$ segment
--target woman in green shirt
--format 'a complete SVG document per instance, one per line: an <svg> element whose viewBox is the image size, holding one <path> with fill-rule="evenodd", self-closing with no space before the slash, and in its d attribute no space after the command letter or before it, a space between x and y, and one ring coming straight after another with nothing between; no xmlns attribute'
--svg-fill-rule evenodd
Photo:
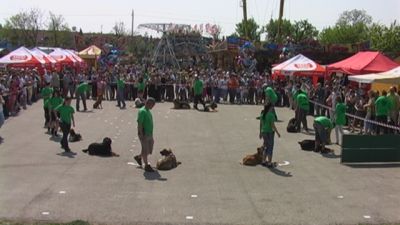
<svg viewBox="0 0 400 225"><path fill-rule="evenodd" d="M272 105L270 102L265 105L260 117L260 128L259 139L263 138L264 143L263 144L263 148L264 146L262 165L269 167L273 167L272 160L273 151L274 143L274 139L275 131L280 138L280 134L277 129L275 125L276 117L272 110Z"/></svg>
<svg viewBox="0 0 400 225"><path fill-rule="evenodd" d="M58 136L57 132L59 127L59 123L58 119L59 117L59 113L55 110L58 106L62 105L64 100L63 99L61 96L59 91L57 89L53 94L53 95L49 100L48 105L50 112L50 120L51 134L57 137L59 137Z"/></svg>
<svg viewBox="0 0 400 225"><path fill-rule="evenodd" d="M56 108L56 111L60 113L60 126L63 134L61 142L61 146L65 151L66 152L71 152L71 151L68 145L68 137L71 127L71 123L72 121L72 126L75 127L75 123L73 115L75 111L74 110L72 106L70 106L71 102L71 98L67 97L64 102L65 103L61 105Z"/></svg>

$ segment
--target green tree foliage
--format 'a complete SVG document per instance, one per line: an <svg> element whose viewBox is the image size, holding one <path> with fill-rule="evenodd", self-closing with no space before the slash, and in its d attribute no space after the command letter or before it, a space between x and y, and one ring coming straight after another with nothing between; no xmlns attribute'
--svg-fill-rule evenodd
<svg viewBox="0 0 400 225"><path fill-rule="evenodd" d="M291 36L294 41L294 42L299 43L306 40L315 39L318 37L318 31L315 26L314 26L307 20L302 20L298 21L295 21L295 22L292 27L292 34Z"/></svg>
<svg viewBox="0 0 400 225"><path fill-rule="evenodd" d="M370 39L371 43L371 49L377 50L380 51L387 53L393 53L393 55L399 54L400 52L400 26L395 20L389 27L379 24L375 23L370 27L369 32Z"/></svg>
<svg viewBox="0 0 400 225"><path fill-rule="evenodd" d="M70 29L65 21L64 17L61 15L56 15L51 12L49 14L49 18L48 29L51 33L50 43L52 43L55 47L68 45L71 41L70 40L72 37L70 33Z"/></svg>
<svg viewBox="0 0 400 225"><path fill-rule="evenodd" d="M372 18L371 16L367 14L365 10L360 10L354 9L350 11L344 11L339 17L336 24L337 25L341 26L342 25L348 25L352 26L357 24L361 24L370 25L372 22Z"/></svg>
<svg viewBox="0 0 400 225"><path fill-rule="evenodd" d="M240 37L248 39L252 41L259 41L260 39L260 33L259 26L253 18L249 18L246 23L243 21L237 24L236 25L236 34ZM248 37L246 37L246 36L246 31L248 35Z"/></svg>
<svg viewBox="0 0 400 225"><path fill-rule="evenodd" d="M274 43L278 42L277 38L278 26L278 20L276 19L277 20L270 19L269 23L263 28L263 31L267 33L267 39L266 41L273 43ZM293 31L293 26L290 20L282 19L281 30L281 35L282 39L283 39L288 36L291 36Z"/></svg>

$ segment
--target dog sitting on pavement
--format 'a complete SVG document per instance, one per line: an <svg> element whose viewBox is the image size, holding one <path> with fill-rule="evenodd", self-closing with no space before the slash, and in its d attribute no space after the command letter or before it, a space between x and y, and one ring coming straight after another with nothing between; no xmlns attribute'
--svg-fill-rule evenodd
<svg viewBox="0 0 400 225"><path fill-rule="evenodd" d="M114 157L119 157L119 155L112 151L111 145L112 141L110 138L106 137L107 138L104 138L102 143L91 143L88 147L87 149L81 150L85 153L88 153L89 155L93 155L109 157L116 156Z"/></svg>
<svg viewBox="0 0 400 225"><path fill-rule="evenodd" d="M213 101L211 103L206 105L204 109L205 112L214 112L218 111L215 109L219 106Z"/></svg>
<svg viewBox="0 0 400 225"><path fill-rule="evenodd" d="M183 101L181 101L177 99L176 98L173 102L174 106L173 109L189 109L191 108L189 102Z"/></svg>
<svg viewBox="0 0 400 225"><path fill-rule="evenodd" d="M163 158L158 160L157 163L156 168L159 170L170 170L177 167L177 166L181 164L181 162L177 161L176 158L171 149L163 149L160 153L163 157Z"/></svg>
<svg viewBox="0 0 400 225"><path fill-rule="evenodd" d="M241 164L248 166L255 166L262 163L263 147L259 147L258 149L257 147L257 152L254 154L245 156L242 161Z"/></svg>
<svg viewBox="0 0 400 225"><path fill-rule="evenodd" d="M77 142L81 140L82 140L82 138L81 134L75 132L75 130L71 128L70 130L69 141L70 142Z"/></svg>

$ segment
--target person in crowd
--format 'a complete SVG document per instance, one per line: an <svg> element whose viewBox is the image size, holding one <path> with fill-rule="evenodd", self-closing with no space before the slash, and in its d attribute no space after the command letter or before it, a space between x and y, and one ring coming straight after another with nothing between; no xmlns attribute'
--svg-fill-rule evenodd
<svg viewBox="0 0 400 225"><path fill-rule="evenodd" d="M126 108L125 97L125 83L124 79L120 76L118 76L117 81L117 108L118 106L121 110L122 109Z"/></svg>
<svg viewBox="0 0 400 225"><path fill-rule="evenodd" d="M70 132L72 124L72 127L75 127L75 122L73 114L74 114L74 110L72 106L71 105L71 98L67 97L62 105L61 105L54 109L58 112L59 112L60 118L60 126L63 134L60 144L61 142L61 148L63 148L66 153L72 153L71 149L69 148L68 141L68 136Z"/></svg>
<svg viewBox="0 0 400 225"><path fill-rule="evenodd" d="M5 103L3 96L0 93L0 128L2 127L5 121L5 118L3 110L3 106ZM0 143L2 139L2 138L0 135Z"/></svg>
<svg viewBox="0 0 400 225"><path fill-rule="evenodd" d="M46 85L41 91L41 97L43 98L43 102L44 116L45 120L44 127L47 128L49 133L50 133L50 117L49 100L53 94L53 89L50 84L51 83L46 83Z"/></svg>
<svg viewBox="0 0 400 225"><path fill-rule="evenodd" d="M145 105L138 112L137 122L138 124L138 135L141 145L141 153L135 156L134 158L139 165L142 166L142 161L144 164L144 168L146 172L155 172L154 170L148 162L148 156L152 154L154 144L153 131L154 124L153 123L153 119L151 111L155 105L156 102L154 98L149 97L146 101Z"/></svg>
<svg viewBox="0 0 400 225"><path fill-rule="evenodd" d="M263 141L263 146L264 148L262 161L262 165L269 167L273 167L272 159L273 153L274 144L274 140L275 132L279 138L280 134L275 125L276 119L275 113L272 110L272 106L271 102L267 102L264 107L264 108L261 113L260 118L260 127L259 138L264 140Z"/></svg>
<svg viewBox="0 0 400 225"><path fill-rule="evenodd" d="M301 92L295 95L296 97L296 104L297 118L296 123L297 131L300 132L301 128L301 124L303 124L303 128L308 134L309 130L308 129L306 116L307 116L309 109L309 100L307 94L301 91Z"/></svg>
<svg viewBox="0 0 400 225"><path fill-rule="evenodd" d="M205 109L205 102L203 100L203 91L204 85L202 79L201 81L199 77L196 73L194 83L193 85L194 89L194 109L198 110L198 108L197 106L199 102L203 105L203 109Z"/></svg>
<svg viewBox="0 0 400 225"><path fill-rule="evenodd" d="M377 125L376 132L378 135L381 134L381 130L383 130L383 133L386 134L388 133L388 130L386 126L384 126L385 124L386 125L388 121L388 117L391 106L389 99L388 99L386 90L382 90L382 95L376 99L375 104L376 121L379 123L383 124L384 125L383 126L379 125Z"/></svg>
<svg viewBox="0 0 400 225"><path fill-rule="evenodd" d="M364 124L364 130L365 134L370 135L374 133L374 124L368 121L374 121L375 119L375 92L372 90L371 89L368 93L368 102L362 107L365 109L366 113Z"/></svg>
<svg viewBox="0 0 400 225"><path fill-rule="evenodd" d="M47 101L49 101L48 106L50 113L50 122L51 134L56 137L58 137L57 130L58 132L59 124L59 114L56 109L57 108L61 105L62 105L64 101L62 97L61 96L60 91L56 90L55 92L54 90L53 96Z"/></svg>
<svg viewBox="0 0 400 225"><path fill-rule="evenodd" d="M397 95L397 91L396 87L392 86L390 89L388 94L387 97L390 103L391 107L389 111L389 114L390 124L396 126L398 125L398 121L400 105L400 98L398 94Z"/></svg>
<svg viewBox="0 0 400 225"><path fill-rule="evenodd" d="M315 147L314 151L319 152L324 152L325 150L325 145L327 145L330 139L330 134L333 127L333 124L329 118L325 116L319 116L314 119L314 123L313 125L315 132Z"/></svg>
<svg viewBox="0 0 400 225"><path fill-rule="evenodd" d="M89 89L89 86L87 82L81 81L79 85L77 86L76 91L76 110L79 111L80 109L80 101L81 99L83 104L84 110L85 111L87 111L86 98L86 94Z"/></svg>
<svg viewBox="0 0 400 225"><path fill-rule="evenodd" d="M343 102L341 97L338 96L336 101L335 114L335 124L336 144L338 145L342 145L343 139L342 140L344 132L343 131L343 127L346 123L346 106Z"/></svg>

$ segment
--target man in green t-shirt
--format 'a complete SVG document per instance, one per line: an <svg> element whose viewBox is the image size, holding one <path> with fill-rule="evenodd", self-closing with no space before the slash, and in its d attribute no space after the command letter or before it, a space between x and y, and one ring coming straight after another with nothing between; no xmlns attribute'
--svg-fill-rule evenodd
<svg viewBox="0 0 400 225"><path fill-rule="evenodd" d="M70 132L71 126L75 127L75 123L73 113L74 115L74 108L70 106L71 102L71 98L67 97L62 105L58 106L55 110L60 113L60 126L63 134L61 142L61 146L67 153L71 153L71 151L68 145L68 136Z"/></svg>
<svg viewBox="0 0 400 225"><path fill-rule="evenodd" d="M204 102L202 97L203 95L203 81L199 79L198 75L196 73L194 83L193 82L194 95L194 109L198 110L197 106L199 101L203 106L204 111L205 109L205 102Z"/></svg>
<svg viewBox="0 0 400 225"><path fill-rule="evenodd" d="M307 116L309 109L309 100L307 94L303 92L300 93L296 95L296 101L297 109L296 107L297 112L297 116L296 125L297 131L300 132L301 128L301 122L303 125L304 130L308 133L309 131L308 129L306 116Z"/></svg>
<svg viewBox="0 0 400 225"><path fill-rule="evenodd" d="M323 153L325 149L325 145L329 143L328 142L331 130L333 127L333 125L330 119L324 116L320 116L315 118L313 126L315 130L315 150L313 150L317 152L322 151Z"/></svg>
<svg viewBox="0 0 400 225"><path fill-rule="evenodd" d="M393 86L392 86L387 96L391 106L391 108L389 111L389 117L392 124L396 125L398 124L398 120L400 105L400 98L398 94L397 93L397 88Z"/></svg>
<svg viewBox="0 0 400 225"><path fill-rule="evenodd" d="M123 109L126 107L125 98L125 81L119 76L118 75L117 84L117 106Z"/></svg>
<svg viewBox="0 0 400 225"><path fill-rule="evenodd" d="M86 103L86 93L89 89L89 85L85 82L81 81L79 85L77 86L76 91L76 110L79 111L80 100L82 100L84 108L84 112L85 111L87 110Z"/></svg>
<svg viewBox="0 0 400 225"><path fill-rule="evenodd" d="M53 97L51 97L48 101L48 106L50 113L50 120L51 134L54 136L58 137L58 136L57 132L59 127L58 114L56 110L55 109L63 104L64 101L59 91L57 90L53 93Z"/></svg>
<svg viewBox="0 0 400 225"><path fill-rule="evenodd" d="M138 97L142 100L144 95L145 87L145 83L143 78L141 76L138 80L138 83L136 85L138 92Z"/></svg>
<svg viewBox="0 0 400 225"><path fill-rule="evenodd" d="M44 127L46 127L48 128L48 132L50 132L50 128L49 124L50 120L50 112L48 108L49 103L49 99L50 99L53 93L53 88L51 88L50 83L46 83L46 87L41 90L41 95L43 99L43 107L44 111L45 123Z"/></svg>
<svg viewBox="0 0 400 225"><path fill-rule="evenodd" d="M154 107L155 103L155 99L150 97L146 101L145 106L138 110L138 116L137 120L138 126L138 135L141 145L141 154L134 157L134 158L141 167L142 165L142 159L145 166L144 168L146 172L154 172L153 168L148 164L148 155L152 154L154 144L153 133L153 118L150 110Z"/></svg>
<svg viewBox="0 0 400 225"><path fill-rule="evenodd" d="M382 92L382 96L378 97L375 103L376 121L387 125L389 112L391 108L391 106L390 102L387 97L387 93L384 89ZM381 129L383 129L384 134L387 134L388 131L386 127L382 127L379 125L377 125L377 134L380 134Z"/></svg>
<svg viewBox="0 0 400 225"><path fill-rule="evenodd" d="M271 106L275 106L276 103L278 99L278 97L276 93L273 89L274 88L268 87L264 90L264 91L266 99L265 103L267 104L269 102L273 105Z"/></svg>
<svg viewBox="0 0 400 225"><path fill-rule="evenodd" d="M341 98L341 97L338 96L336 100L335 115L336 124L335 125L336 143L336 144L341 145L342 142L339 141L339 138L341 141L344 133L343 130L343 127L346 123L346 106L343 102Z"/></svg>

